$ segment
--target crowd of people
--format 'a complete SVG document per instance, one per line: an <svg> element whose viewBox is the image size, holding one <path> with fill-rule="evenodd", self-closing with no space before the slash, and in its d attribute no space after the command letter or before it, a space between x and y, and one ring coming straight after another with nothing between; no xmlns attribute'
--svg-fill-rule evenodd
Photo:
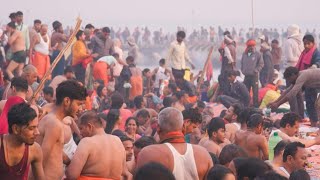
<svg viewBox="0 0 320 180"><path fill-rule="evenodd" d="M153 33L153 44L166 46L167 56L159 57L157 67L143 69L139 57L141 44L151 43L151 31L144 27L144 34L137 27L131 35L129 29L115 31L108 27L97 28L88 23L83 30L77 31L69 57L63 55L51 72L50 76L46 76L54 61L64 49L66 43L72 40L71 32L66 33L61 22L57 21L52 22L53 34L48 34L49 26L36 19L31 30L23 23L23 12L10 13L11 22L7 24L6 30L1 36L1 56L0 147L0 179L49 179L55 180L68 179L87 180L128 179L145 180L149 179L162 180L195 180L199 179L218 180L250 179L267 180L307 180L311 178L306 169L308 165L308 148L320 144L320 135L316 132L313 138L300 137L299 127L309 121L311 127L317 128L320 114L320 100L317 93L320 88L320 53L317 48L315 34L309 33L302 35L298 25L292 25L281 35L274 29L251 30L245 35L243 30L224 31L219 26L217 36L212 26L209 31L202 27L199 34L196 30L188 36L181 26L174 38L165 38L161 29ZM211 59L202 63L207 65L198 73L192 74L196 66L189 52L188 43L195 44L200 41L215 42L219 47L213 50L219 52L221 67L218 78L214 79ZM246 48L240 57L238 52L238 44L245 44ZM270 114L281 114L280 118L273 119ZM277 143L272 145L275 137L281 138ZM44 88L39 82L45 78ZM282 66L285 82L281 79Z"/></svg>

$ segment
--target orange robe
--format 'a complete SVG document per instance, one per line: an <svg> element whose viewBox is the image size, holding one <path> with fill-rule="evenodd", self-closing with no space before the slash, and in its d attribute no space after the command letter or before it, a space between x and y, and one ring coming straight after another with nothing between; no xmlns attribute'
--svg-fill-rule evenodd
<svg viewBox="0 0 320 180"><path fill-rule="evenodd" d="M143 81L142 76L131 76L130 81L131 86L129 96L129 100L133 100L135 97L143 94Z"/></svg>
<svg viewBox="0 0 320 180"><path fill-rule="evenodd" d="M107 71L108 69L108 67L107 63L103 62L97 62L94 64L93 71L93 76L95 80L100 79L104 81L104 85L107 86L109 80Z"/></svg>
<svg viewBox="0 0 320 180"><path fill-rule="evenodd" d="M37 68L38 72L38 75L40 79L42 79L46 72L49 71L50 67L50 59L49 55L44 55L40 53L35 51L34 54L33 58L32 59L32 65L33 65Z"/></svg>

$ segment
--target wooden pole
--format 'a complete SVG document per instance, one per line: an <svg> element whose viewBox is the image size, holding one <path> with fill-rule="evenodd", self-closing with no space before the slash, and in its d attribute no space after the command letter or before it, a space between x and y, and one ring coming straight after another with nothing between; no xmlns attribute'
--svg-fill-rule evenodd
<svg viewBox="0 0 320 180"><path fill-rule="evenodd" d="M197 85L197 90L200 90L200 87L203 82L204 78L204 75L206 70L209 63L209 60L210 62L212 57L214 46L213 44L209 51L207 59L205 63L200 77L199 82Z"/></svg>
<svg viewBox="0 0 320 180"><path fill-rule="evenodd" d="M72 44L73 41L75 37L77 32L79 31L81 24L82 21L79 16L77 19L77 22L75 28L70 37L66 45L60 52L53 62L49 70L50 71L47 71L41 80L40 83L29 102L31 103L36 97L42 89L46 81L52 73L53 70L64 54Z"/></svg>

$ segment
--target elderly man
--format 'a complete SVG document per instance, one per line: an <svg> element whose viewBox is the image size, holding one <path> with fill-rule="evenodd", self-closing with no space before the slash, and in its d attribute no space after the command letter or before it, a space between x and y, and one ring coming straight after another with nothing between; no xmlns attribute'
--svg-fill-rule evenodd
<svg viewBox="0 0 320 180"><path fill-rule="evenodd" d="M203 148L197 145L186 144L182 131L183 125L183 117L180 111L174 108L169 107L161 111L158 118L159 126L157 130L162 144L153 145L143 148L139 155L137 163L138 168L142 166L151 162L157 162L163 165L171 171L174 175L177 180L192 180L205 179L205 177L208 172L213 165L211 158L208 152ZM161 154L161 156L155 156L155 154Z"/></svg>

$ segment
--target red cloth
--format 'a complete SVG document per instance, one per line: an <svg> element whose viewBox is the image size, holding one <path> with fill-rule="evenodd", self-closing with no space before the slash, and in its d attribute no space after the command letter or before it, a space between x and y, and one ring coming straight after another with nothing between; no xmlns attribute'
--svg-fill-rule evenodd
<svg viewBox="0 0 320 180"><path fill-rule="evenodd" d="M178 131L173 131L175 132L170 132L166 134L164 140L161 141L161 143L185 143L185 141L184 134L182 132Z"/></svg>
<svg viewBox="0 0 320 180"><path fill-rule="evenodd" d="M0 135L9 133L8 132L8 113L11 108L12 107L17 104L19 104L24 102L26 101L22 98L18 96L11 96L7 101L4 107L0 117Z"/></svg>
<svg viewBox="0 0 320 180"><path fill-rule="evenodd" d="M316 49L315 45L313 48L306 52L306 50L304 50L301 54L299 58L299 60L296 66L299 70L300 71L307 69L311 64L312 57L314 53L314 52Z"/></svg>
<svg viewBox="0 0 320 180"><path fill-rule="evenodd" d="M256 46L256 41L252 39L251 39L247 41L246 45L249 46Z"/></svg>
<svg viewBox="0 0 320 180"><path fill-rule="evenodd" d="M101 62L97 62L94 64L93 71L93 76L95 80L100 79L104 81L104 85L107 86L108 84L109 79L108 76L108 67L107 63L103 62L99 61Z"/></svg>
<svg viewBox="0 0 320 180"><path fill-rule="evenodd" d="M267 91L271 90L276 91L277 89L277 87L275 85L271 84L267 84L265 87L260 89L258 95L258 99L260 103L266 94L267 92Z"/></svg>

